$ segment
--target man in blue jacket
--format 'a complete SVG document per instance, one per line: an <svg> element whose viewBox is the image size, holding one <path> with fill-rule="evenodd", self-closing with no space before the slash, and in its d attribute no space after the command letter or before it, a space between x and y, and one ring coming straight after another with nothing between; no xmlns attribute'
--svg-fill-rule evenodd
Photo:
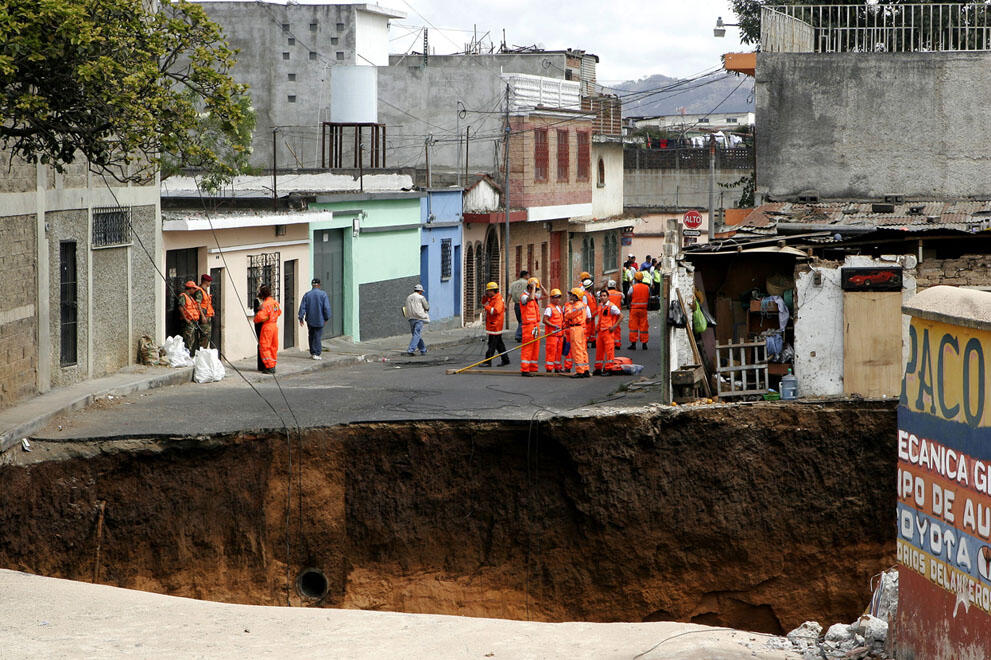
<svg viewBox="0 0 991 660"><path fill-rule="evenodd" d="M310 353L313 360L322 360L322 333L325 325L331 316L331 311L328 294L320 288L321 280L315 277L311 282L312 289L305 293L300 303L298 316L300 326L306 323L308 330Z"/></svg>

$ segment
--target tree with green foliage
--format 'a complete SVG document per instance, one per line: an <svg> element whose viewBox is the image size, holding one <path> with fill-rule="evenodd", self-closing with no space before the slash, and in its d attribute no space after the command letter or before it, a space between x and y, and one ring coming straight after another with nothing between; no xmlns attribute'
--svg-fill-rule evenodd
<svg viewBox="0 0 991 660"><path fill-rule="evenodd" d="M82 157L92 171L125 182L148 182L160 168L165 176L182 168L200 169L209 188L245 170L255 121L246 86L235 83L230 74L236 58L217 25L210 21L201 7L182 0L162 3L155 12L148 11L150 0L5 0L0 6L0 146L28 162L49 164L59 171Z"/></svg>

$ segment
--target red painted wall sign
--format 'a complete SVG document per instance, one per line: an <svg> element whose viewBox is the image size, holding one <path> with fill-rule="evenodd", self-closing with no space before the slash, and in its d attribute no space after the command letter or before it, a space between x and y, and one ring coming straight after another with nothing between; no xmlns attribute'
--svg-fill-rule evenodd
<svg viewBox="0 0 991 660"><path fill-rule="evenodd" d="M684 226L688 229L694 230L700 228L703 222L703 217L698 211L692 210L684 213L683 220Z"/></svg>

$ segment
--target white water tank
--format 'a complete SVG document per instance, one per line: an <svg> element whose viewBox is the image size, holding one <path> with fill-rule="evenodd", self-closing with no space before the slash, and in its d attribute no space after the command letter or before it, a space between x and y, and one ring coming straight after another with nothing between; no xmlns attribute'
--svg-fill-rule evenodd
<svg viewBox="0 0 991 660"><path fill-rule="evenodd" d="M330 121L336 123L377 123L377 67L335 65L330 68L331 80Z"/></svg>

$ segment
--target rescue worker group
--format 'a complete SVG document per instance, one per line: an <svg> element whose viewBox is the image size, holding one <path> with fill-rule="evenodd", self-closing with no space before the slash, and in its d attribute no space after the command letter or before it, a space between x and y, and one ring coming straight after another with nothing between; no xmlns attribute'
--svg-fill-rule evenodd
<svg viewBox="0 0 991 660"><path fill-rule="evenodd" d="M573 378L587 378L593 375L607 376L622 370L614 352L621 347L624 302L629 305L629 350L636 350L638 342L643 350L647 350L649 337L647 313L653 288L660 288L660 270L652 268L649 255L641 271L630 258L624 268L624 283L630 282L625 295L619 291L615 280L609 280L604 288L595 291L590 273L580 273L578 285L567 292L565 303L561 289L550 289L546 307L541 302L548 294L537 277L528 277L528 271L522 271L519 278L510 285L508 295L513 302L519 324L516 339L520 343L520 376L528 377L540 370L540 342L544 342L544 372L549 373L570 373L574 368ZM483 300L485 326L488 342L485 358L477 367L491 367L494 359L500 357L502 366L510 364L503 338L507 305L496 282L488 282ZM594 364L590 359L590 349L594 349Z"/></svg>

